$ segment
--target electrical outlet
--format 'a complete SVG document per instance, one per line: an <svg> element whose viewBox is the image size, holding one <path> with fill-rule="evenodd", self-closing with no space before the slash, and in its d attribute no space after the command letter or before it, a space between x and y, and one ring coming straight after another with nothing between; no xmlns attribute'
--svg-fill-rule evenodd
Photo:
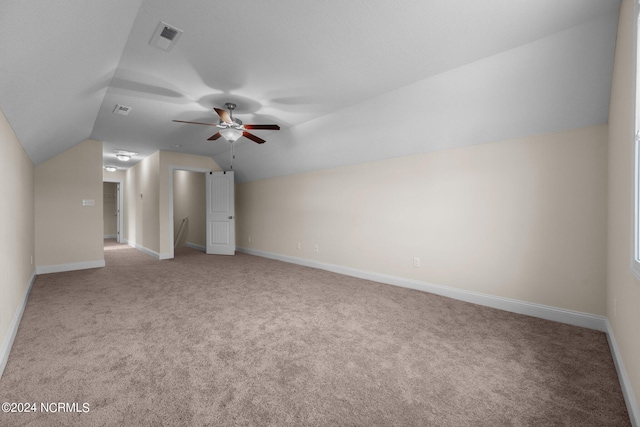
<svg viewBox="0 0 640 427"><path fill-rule="evenodd" d="M319 251L319 246L318 244L314 244L314 252L318 253Z"/></svg>
<svg viewBox="0 0 640 427"><path fill-rule="evenodd" d="M251 237L249 235L248 239L248 243L252 242L251 241Z"/></svg>
<svg viewBox="0 0 640 427"><path fill-rule="evenodd" d="M413 260L413 267L418 268L420 267L420 258L416 257L414 257Z"/></svg>
<svg viewBox="0 0 640 427"><path fill-rule="evenodd" d="M302 243L298 242L296 248L298 249L296 250L301 250L301 244Z"/></svg>

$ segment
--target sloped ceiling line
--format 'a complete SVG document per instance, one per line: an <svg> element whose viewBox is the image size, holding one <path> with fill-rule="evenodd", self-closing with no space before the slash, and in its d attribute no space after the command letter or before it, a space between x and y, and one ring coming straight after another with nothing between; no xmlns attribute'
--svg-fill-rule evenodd
<svg viewBox="0 0 640 427"><path fill-rule="evenodd" d="M235 170L241 181L337 166L602 123L606 119L620 0L491 0L404 0L298 2L293 0L275 2L236 1L232 9L208 0L108 0L71 0L54 4L33 0L7 3L0 18L0 106L32 160L37 164L89 138L103 141L105 157L118 147L140 152L139 159L158 150L177 150L189 154L209 156L225 165L230 145L221 139L208 142L209 128L175 123L171 119L216 122L212 108L230 101L239 104L235 114L245 122L276 122L283 131L257 131L268 142L259 146L242 138L238 143ZM161 20L185 31L170 53L149 45ZM133 107L126 118L112 113L116 103Z"/></svg>

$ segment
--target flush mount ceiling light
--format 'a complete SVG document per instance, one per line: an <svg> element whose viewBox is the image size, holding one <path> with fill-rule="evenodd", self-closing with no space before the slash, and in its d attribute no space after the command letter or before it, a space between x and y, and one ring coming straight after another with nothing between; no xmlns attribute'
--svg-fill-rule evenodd
<svg viewBox="0 0 640 427"><path fill-rule="evenodd" d="M109 172L113 172L117 171L117 167L113 166L105 166L104 169Z"/></svg>
<svg viewBox="0 0 640 427"><path fill-rule="evenodd" d="M121 161L128 161L134 156L138 154L138 153L125 150L115 150L115 154L117 159Z"/></svg>

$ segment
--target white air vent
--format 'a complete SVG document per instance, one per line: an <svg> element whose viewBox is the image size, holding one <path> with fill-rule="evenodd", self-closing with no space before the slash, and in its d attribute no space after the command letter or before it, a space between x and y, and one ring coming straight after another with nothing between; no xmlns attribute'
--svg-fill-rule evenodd
<svg viewBox="0 0 640 427"><path fill-rule="evenodd" d="M132 107L121 105L118 104L113 111L113 113L125 116L127 116L132 109Z"/></svg>
<svg viewBox="0 0 640 427"><path fill-rule="evenodd" d="M151 45L163 50L169 52L182 35L183 31L176 28L164 22L160 22L150 43Z"/></svg>

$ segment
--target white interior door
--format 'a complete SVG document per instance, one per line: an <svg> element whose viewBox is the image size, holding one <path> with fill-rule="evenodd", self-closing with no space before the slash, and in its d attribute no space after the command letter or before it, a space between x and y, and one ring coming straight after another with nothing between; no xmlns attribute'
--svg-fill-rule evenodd
<svg viewBox="0 0 640 427"><path fill-rule="evenodd" d="M236 246L235 239L234 183L234 175L233 171L226 171L224 172L210 172L207 176L206 188L207 190L206 205L207 203L206 226L207 239L206 242L206 254L234 255Z"/></svg>

